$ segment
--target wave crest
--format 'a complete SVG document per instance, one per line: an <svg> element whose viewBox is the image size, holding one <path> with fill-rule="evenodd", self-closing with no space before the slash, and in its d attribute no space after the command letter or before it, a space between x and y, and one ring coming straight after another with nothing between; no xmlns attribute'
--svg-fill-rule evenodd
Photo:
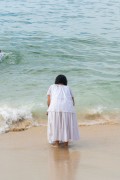
<svg viewBox="0 0 120 180"><path fill-rule="evenodd" d="M112 111L109 110L108 112L108 109L106 107L98 106L99 107L89 109L89 110L86 111L88 112L83 113L81 117L79 115L80 119L82 119L80 123L79 124L80 126L84 125L82 126L91 125L96 125L111 124L119 124L120 122L119 120L120 114L119 110L116 111L115 109Z"/></svg>
<svg viewBox="0 0 120 180"><path fill-rule="evenodd" d="M46 121L47 117L45 117L44 113L39 114L35 107L35 109L26 107L14 108L13 108L5 106L4 107L0 107L0 133L3 133L13 131L21 131L29 128L35 126L47 126L47 122ZM119 120L120 114L120 113L119 109L111 111L108 111L108 109L104 107L98 106L99 107L92 108L79 114L78 115L78 124L81 126L99 125L110 124L119 124L120 122L120 118Z"/></svg>
<svg viewBox="0 0 120 180"><path fill-rule="evenodd" d="M1 107L0 110L0 133L11 131L18 131L23 130L32 126L33 124L33 119L31 111L26 108L22 107L24 108L13 108L5 107Z"/></svg>

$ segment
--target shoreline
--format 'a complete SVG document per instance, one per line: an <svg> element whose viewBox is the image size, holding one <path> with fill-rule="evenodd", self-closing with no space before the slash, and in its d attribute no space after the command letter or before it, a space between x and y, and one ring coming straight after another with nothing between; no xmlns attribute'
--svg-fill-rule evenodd
<svg viewBox="0 0 120 180"><path fill-rule="evenodd" d="M71 143L70 144L68 149L60 148L54 148L49 145L47 141L46 127L34 127L24 131L14 132L5 133L0 135L0 159L1 179L7 180L9 179L16 180L27 179L31 180L35 179L36 180L40 179L51 180L67 179L74 180L83 179L88 180L108 180L119 179L120 175L119 169L120 163L120 129L120 125L95 125L93 126L83 126L79 127L80 131L81 138L79 142Z"/></svg>
<svg viewBox="0 0 120 180"><path fill-rule="evenodd" d="M40 121L34 120L34 122L33 124L33 120L32 120L27 119L23 121L19 121L15 123L11 124L9 125L11 126L5 126L0 128L0 135L3 134L12 132L16 132L23 131L36 127L46 127L46 129L48 124L47 120L43 121L45 120L38 120ZM96 121L92 120L94 121L89 121L81 122L77 121L78 123L79 128L84 127L97 126L101 126L108 125L106 126L113 125L120 125L120 123L116 121L112 122L114 121Z"/></svg>

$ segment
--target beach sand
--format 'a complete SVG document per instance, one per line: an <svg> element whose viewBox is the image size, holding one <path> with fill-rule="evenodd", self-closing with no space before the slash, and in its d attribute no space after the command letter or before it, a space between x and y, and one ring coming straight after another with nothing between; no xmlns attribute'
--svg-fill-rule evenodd
<svg viewBox="0 0 120 180"><path fill-rule="evenodd" d="M17 132L12 132L0 135L0 179L3 180L62 180L97 180L120 180L120 125L99 125L101 126L96 126L80 127L81 140L77 143L71 143L68 149L51 147L47 142L46 127L36 127L29 129L25 131Z"/></svg>

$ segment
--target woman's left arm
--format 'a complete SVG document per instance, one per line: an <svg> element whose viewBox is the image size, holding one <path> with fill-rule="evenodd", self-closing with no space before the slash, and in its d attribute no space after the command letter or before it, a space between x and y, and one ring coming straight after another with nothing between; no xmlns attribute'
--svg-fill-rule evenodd
<svg viewBox="0 0 120 180"><path fill-rule="evenodd" d="M72 98L73 102L73 106L75 106L75 101L73 96Z"/></svg>

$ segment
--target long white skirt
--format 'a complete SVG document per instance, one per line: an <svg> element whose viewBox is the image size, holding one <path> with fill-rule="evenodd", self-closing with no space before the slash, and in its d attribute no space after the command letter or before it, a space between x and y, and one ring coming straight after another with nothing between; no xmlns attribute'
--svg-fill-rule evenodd
<svg viewBox="0 0 120 180"><path fill-rule="evenodd" d="M79 140L80 138L78 126L76 115L75 113L67 112L48 112L48 139L49 143L53 143L54 141L58 141L57 140L62 142L75 141Z"/></svg>

